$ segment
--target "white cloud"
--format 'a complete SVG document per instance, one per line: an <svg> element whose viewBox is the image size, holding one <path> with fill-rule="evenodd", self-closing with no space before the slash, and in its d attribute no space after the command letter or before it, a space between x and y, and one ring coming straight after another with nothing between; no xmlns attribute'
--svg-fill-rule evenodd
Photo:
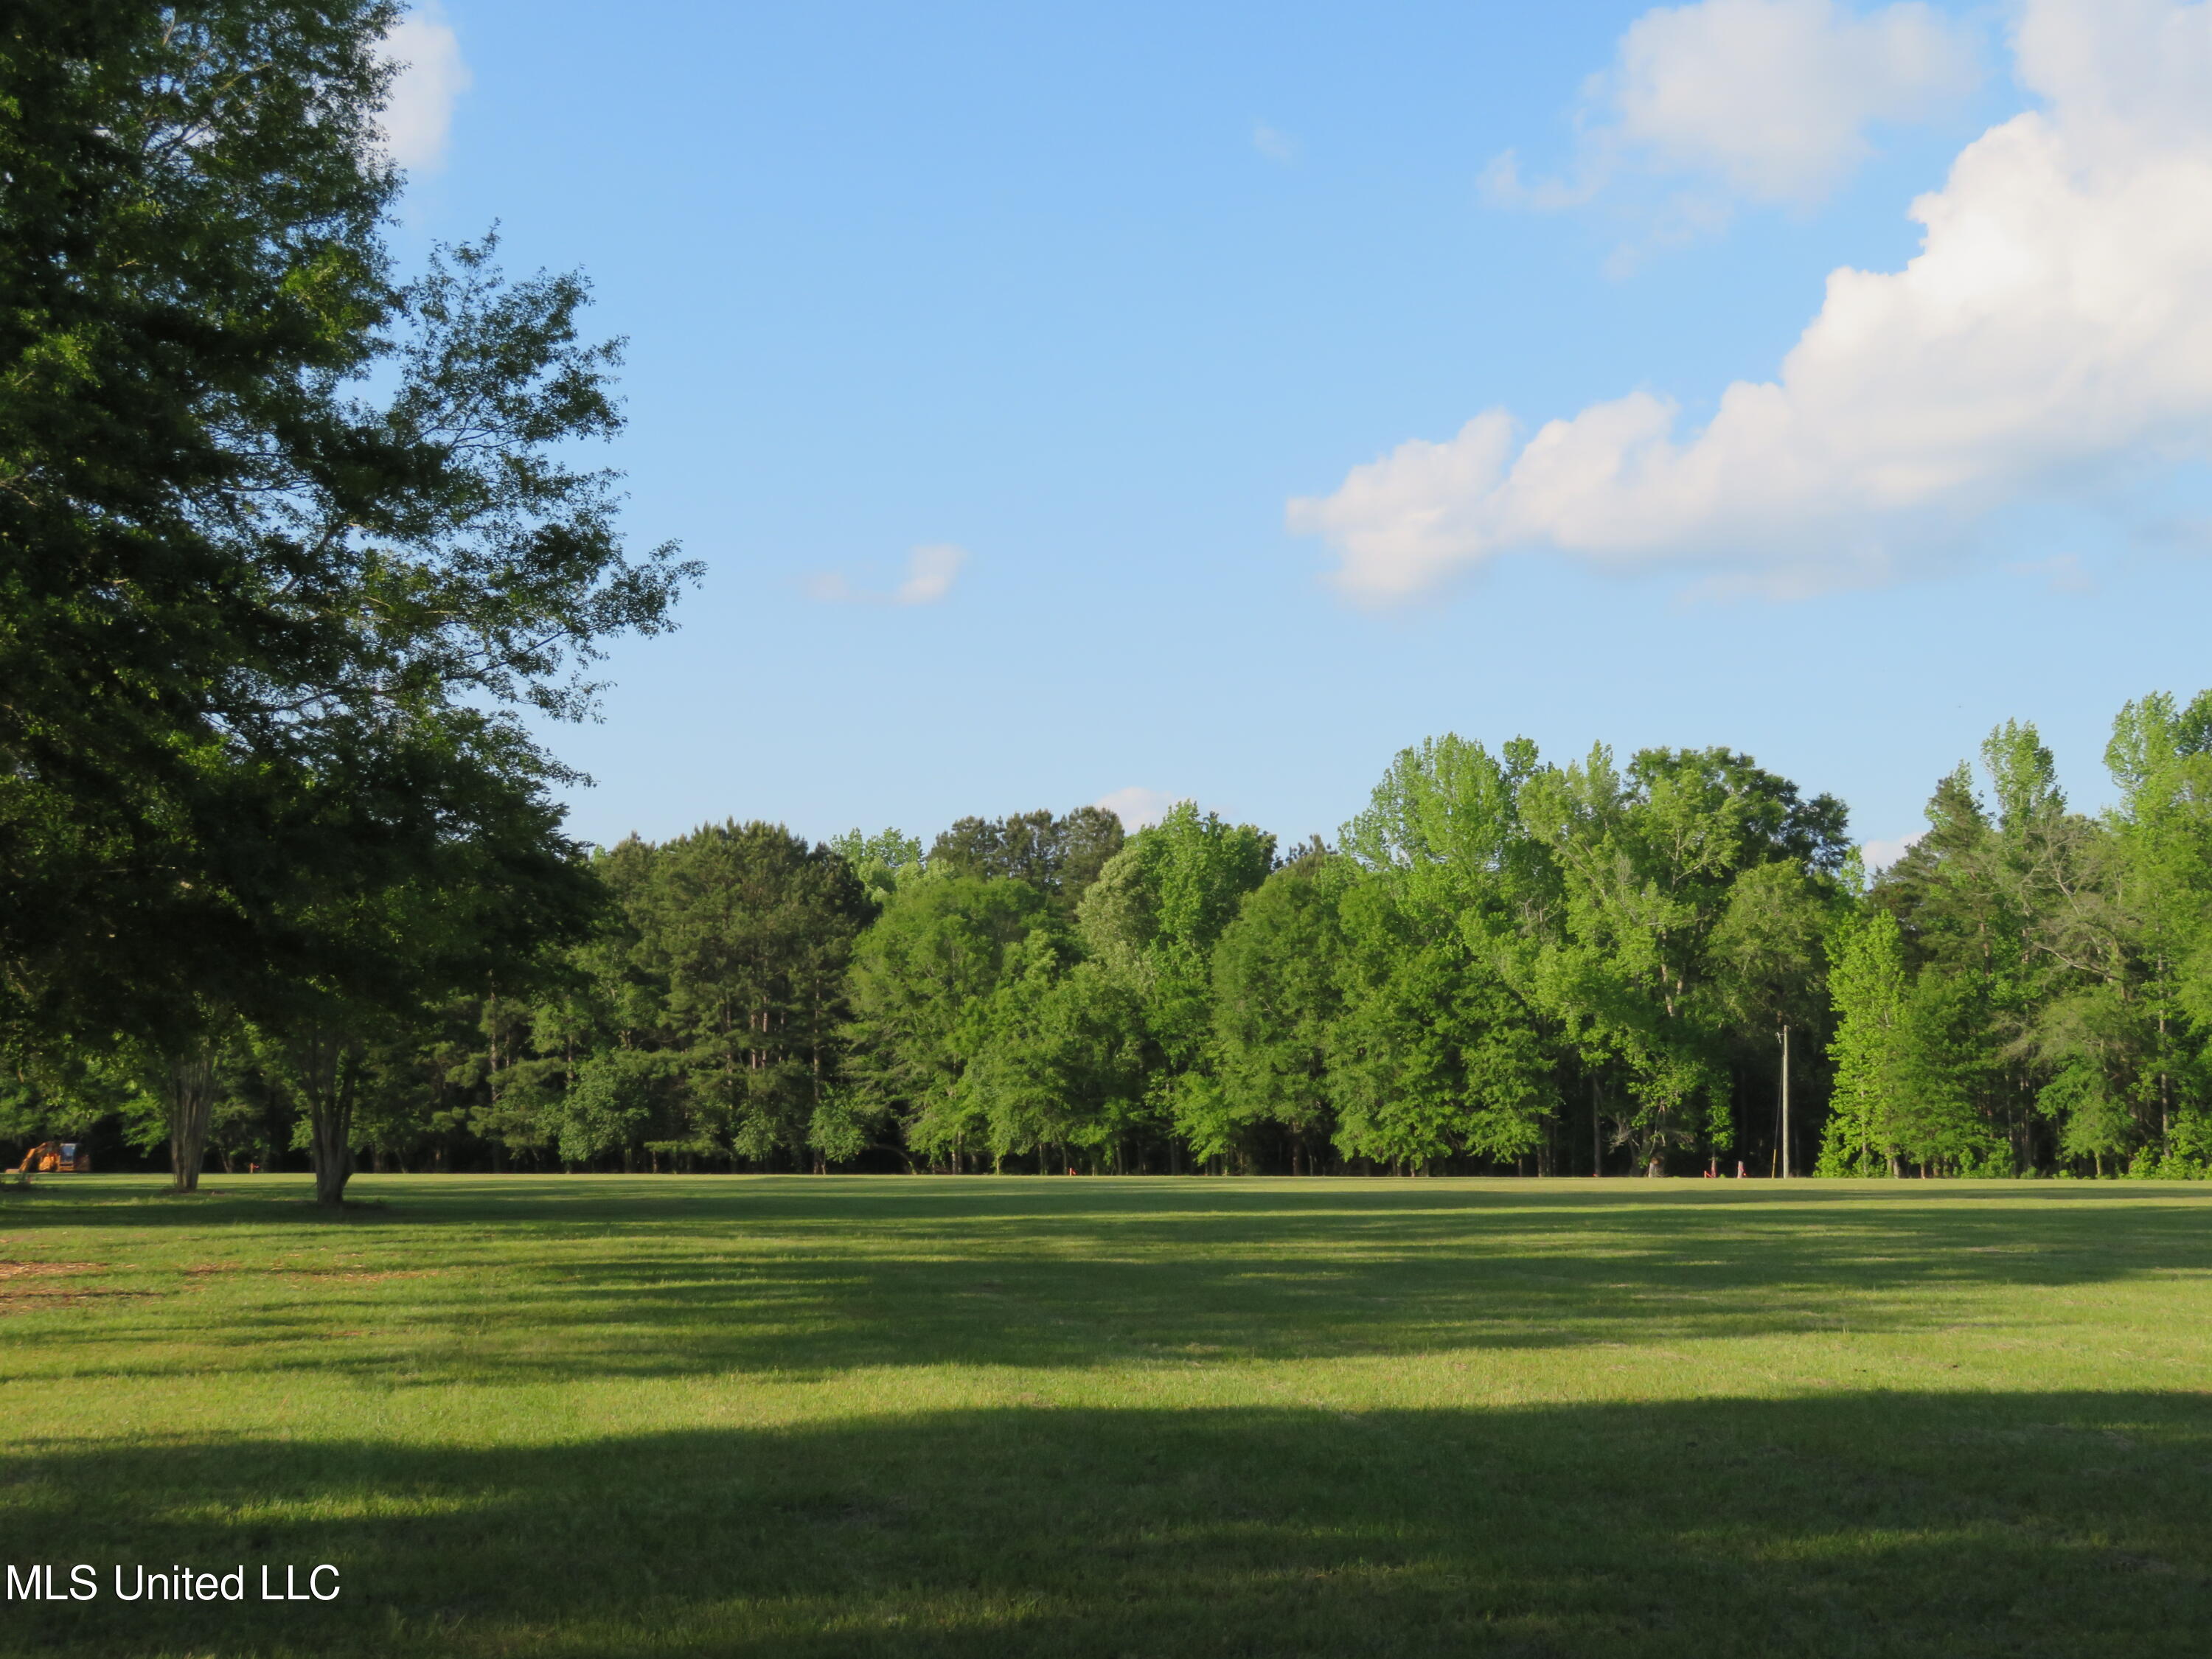
<svg viewBox="0 0 2212 1659"><path fill-rule="evenodd" d="M1923 121L1947 110L1979 82L1978 51L1972 32L1915 0L1861 15L1829 0L1699 0L1699 3L1654 9L1640 16L1620 38L1613 66L1586 85L1578 153L1571 178L1524 183L1515 151L1496 157L1481 179L1482 193L1495 204L1554 211L1589 202L1623 167L1708 176L1737 195L1767 203L1818 202L1872 153L1867 130L1875 124ZM1691 198L1669 211L1692 222L1721 216L1716 205Z"/></svg>
<svg viewBox="0 0 2212 1659"><path fill-rule="evenodd" d="M1132 832L1158 822L1184 797L1138 786L1132 786L1109 793L1092 804L1119 816L1126 830Z"/></svg>
<svg viewBox="0 0 2212 1659"><path fill-rule="evenodd" d="M1702 3L1648 12L1631 26L1621 41L1611 97L1619 137L1668 168L1711 170L1735 191L1760 200L1803 202L1822 197L1870 153L1865 130L1875 122L1923 120L1948 108L1978 81L1976 49L1966 30L1921 3L1896 3L1862 17L1826 0L1702 0Z"/></svg>
<svg viewBox="0 0 2212 1659"><path fill-rule="evenodd" d="M2132 463L2212 455L2212 5L2164 0L2027 0L2014 40L2018 75L2046 104L1990 129L1956 157L1944 185L1912 203L1923 250L1900 272L1834 271L1822 307L1771 381L1732 383L1704 428L1685 434L1674 401L1642 391L1544 424L1525 443L1510 416L1493 409L1441 443L1416 440L1350 473L1334 494L1290 502L1291 527L1325 538L1341 556L1336 580L1355 598L1399 599L1511 549L1552 549L1620 568L1688 559L1726 565L1736 581L1780 592L1888 577L1911 555L1951 539L1987 508Z"/></svg>
<svg viewBox="0 0 2212 1659"><path fill-rule="evenodd" d="M1861 850L1862 858L1869 872L1884 869L1903 857L1905 853L1924 838L1928 832L1924 830L1895 838L1871 840L1863 844Z"/></svg>
<svg viewBox="0 0 2212 1659"><path fill-rule="evenodd" d="M381 123L393 162L411 173L434 170L443 164L455 100L472 85L472 76L461 54L458 37L435 1L406 13L386 36L382 50L388 59L403 66L393 82Z"/></svg>
<svg viewBox="0 0 2212 1659"><path fill-rule="evenodd" d="M1294 137L1264 123L1255 123L1251 141L1256 152L1269 160L1286 164L1295 161L1298 154L1298 145Z"/></svg>
<svg viewBox="0 0 2212 1659"><path fill-rule="evenodd" d="M907 577L889 592L854 588L841 573L828 573L811 577L806 586L811 596L823 602L870 604L914 606L937 603L947 596L969 555L964 549L951 544L932 544L915 547L909 551Z"/></svg>

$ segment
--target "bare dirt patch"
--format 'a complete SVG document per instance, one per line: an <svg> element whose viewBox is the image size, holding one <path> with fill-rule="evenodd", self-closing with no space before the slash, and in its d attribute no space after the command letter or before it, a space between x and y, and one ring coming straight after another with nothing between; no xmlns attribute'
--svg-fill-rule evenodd
<svg viewBox="0 0 2212 1659"><path fill-rule="evenodd" d="M27 1312L40 1308L65 1307L101 1299L131 1299L155 1294L151 1291L93 1288L79 1285L45 1285L33 1282L104 1273L107 1264L85 1261L0 1261L0 1315Z"/></svg>
<svg viewBox="0 0 2212 1659"><path fill-rule="evenodd" d="M0 1261L0 1281L105 1272L106 1263L84 1261Z"/></svg>

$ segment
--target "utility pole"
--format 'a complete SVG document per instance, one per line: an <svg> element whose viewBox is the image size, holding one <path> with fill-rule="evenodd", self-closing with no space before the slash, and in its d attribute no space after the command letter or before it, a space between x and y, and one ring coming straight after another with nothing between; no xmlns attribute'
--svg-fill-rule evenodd
<svg viewBox="0 0 2212 1659"><path fill-rule="evenodd" d="M1790 1028L1785 1023L1781 1029L1782 1059L1781 1063L1781 1136L1780 1156L1782 1178L1790 1178L1792 1173L1791 1161L1790 1097Z"/></svg>

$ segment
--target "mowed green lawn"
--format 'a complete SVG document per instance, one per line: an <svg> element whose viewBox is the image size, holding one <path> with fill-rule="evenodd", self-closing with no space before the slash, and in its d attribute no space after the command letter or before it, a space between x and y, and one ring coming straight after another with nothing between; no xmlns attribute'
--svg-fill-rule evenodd
<svg viewBox="0 0 2212 1659"><path fill-rule="evenodd" d="M2192 1655L2212 1650L2212 1191L2179 1184L364 1176L344 1218L318 1215L301 1178L218 1176L198 1199L168 1198L152 1178L95 1176L0 1194L0 1562L97 1565L97 1602L0 1607L0 1651L83 1654L830 1655ZM334 1603L117 1603L112 1566L338 1565L343 1593Z"/></svg>

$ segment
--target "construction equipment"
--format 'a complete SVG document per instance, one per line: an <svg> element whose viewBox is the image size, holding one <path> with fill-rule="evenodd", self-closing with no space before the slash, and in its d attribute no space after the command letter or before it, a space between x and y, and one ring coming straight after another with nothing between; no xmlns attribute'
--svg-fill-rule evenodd
<svg viewBox="0 0 2212 1659"><path fill-rule="evenodd" d="M79 1144L50 1140L32 1147L19 1166L19 1172L25 1175L34 1173L68 1173L88 1172L92 1168L89 1152Z"/></svg>

